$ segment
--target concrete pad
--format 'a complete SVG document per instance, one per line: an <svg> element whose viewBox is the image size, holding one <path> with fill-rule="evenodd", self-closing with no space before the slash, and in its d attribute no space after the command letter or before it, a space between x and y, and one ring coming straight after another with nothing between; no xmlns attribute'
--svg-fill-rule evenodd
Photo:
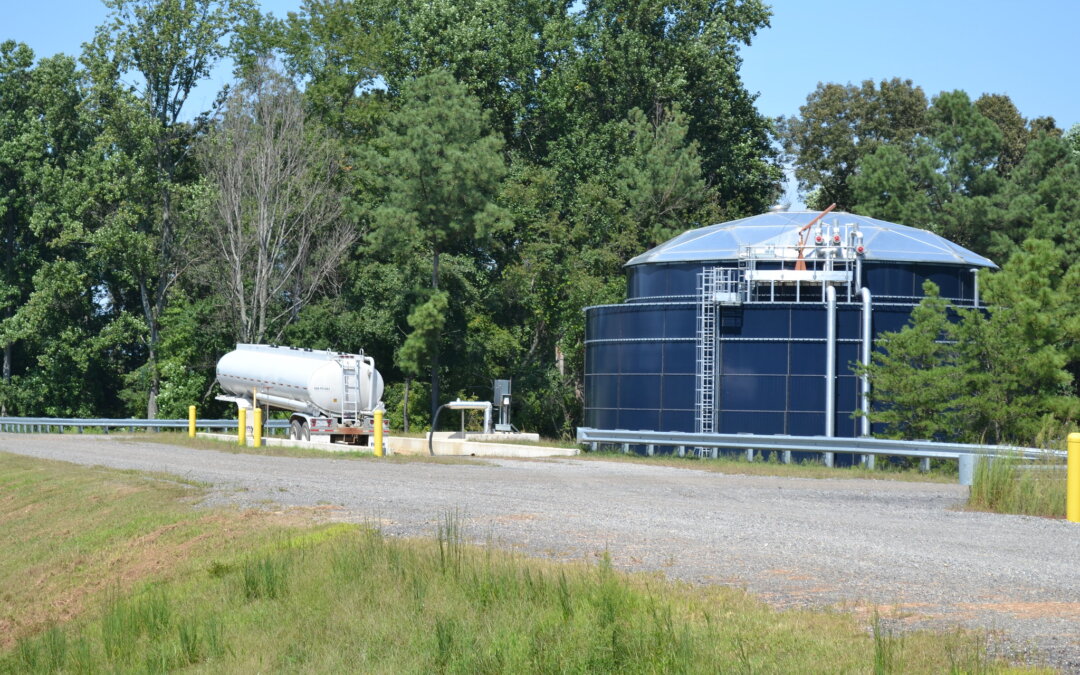
<svg viewBox="0 0 1080 675"><path fill-rule="evenodd" d="M482 442L454 437L458 432L436 432L432 441L432 448L436 456L514 457L523 458L558 457L575 456L580 453L579 449L504 443ZM419 438L403 437L387 437L386 442L395 454L412 455L428 455L428 437Z"/></svg>
<svg viewBox="0 0 1080 675"><path fill-rule="evenodd" d="M454 438L455 432L436 432L431 445L436 456L510 457L530 458L575 456L580 453L579 449L502 443L483 442ZM331 452L348 452L352 451L371 452L372 447L334 443L324 440L305 441L265 435L262 440L264 445L315 449ZM383 442L389 454L414 455L428 455L428 437L417 438L386 435ZM196 437L236 443L238 434L198 432ZM250 435L246 443L252 444Z"/></svg>

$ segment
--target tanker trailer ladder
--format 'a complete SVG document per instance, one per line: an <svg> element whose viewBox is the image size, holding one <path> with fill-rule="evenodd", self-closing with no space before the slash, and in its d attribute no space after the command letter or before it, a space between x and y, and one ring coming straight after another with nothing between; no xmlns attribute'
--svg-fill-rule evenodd
<svg viewBox="0 0 1080 675"><path fill-rule="evenodd" d="M343 422L359 420L360 414L360 365L356 358L350 357L344 357L337 360L341 367L342 379L342 400L341 417Z"/></svg>

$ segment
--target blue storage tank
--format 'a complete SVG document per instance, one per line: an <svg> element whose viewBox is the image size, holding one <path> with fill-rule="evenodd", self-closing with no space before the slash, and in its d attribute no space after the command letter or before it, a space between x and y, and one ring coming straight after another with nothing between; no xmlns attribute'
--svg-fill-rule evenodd
<svg viewBox="0 0 1080 675"><path fill-rule="evenodd" d="M978 304L976 272L995 263L931 232L848 213L772 212L686 232L628 261L628 299L622 304L586 308L585 425L592 428L692 432L859 436L864 422L852 414L862 405L861 384L850 366L863 358L864 324L869 321L871 337L903 327L922 296L922 283L929 278L940 287L942 297L959 307ZM827 377L829 296L834 294L834 377ZM826 413L830 391L833 396L833 428L829 430Z"/></svg>

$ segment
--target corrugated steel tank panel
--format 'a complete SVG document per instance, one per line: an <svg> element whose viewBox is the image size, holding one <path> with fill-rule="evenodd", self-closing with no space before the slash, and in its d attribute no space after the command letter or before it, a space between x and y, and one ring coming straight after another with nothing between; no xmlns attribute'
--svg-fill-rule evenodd
<svg viewBox="0 0 1080 675"><path fill-rule="evenodd" d="M585 425L592 428L696 432L697 349L699 274L707 267L737 267L737 261L689 261L679 262L635 262L628 266L628 295L626 303L586 309ZM800 302L751 302L719 308L716 349L715 430L725 433L824 435L825 429L826 308L818 286L816 302L810 289ZM942 296L960 305L972 306L976 290L971 265L905 261L863 260L860 283L873 293L873 334L899 330L907 323L911 310L921 299L923 282L928 279L939 286ZM860 420L852 415L859 406L859 383L850 366L860 359L862 307L855 288L855 298L838 292L835 403L835 434L852 438L860 433Z"/></svg>

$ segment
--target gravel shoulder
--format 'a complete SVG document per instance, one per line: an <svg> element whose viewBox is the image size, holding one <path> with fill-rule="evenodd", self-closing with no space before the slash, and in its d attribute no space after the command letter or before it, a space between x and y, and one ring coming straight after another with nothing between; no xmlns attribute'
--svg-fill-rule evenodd
<svg viewBox="0 0 1080 675"><path fill-rule="evenodd" d="M824 480L733 475L641 464L564 459L544 461L490 460L475 464L398 463L230 454L108 437L0 434L0 451L83 464L169 473L214 485L208 503L255 507L321 507L335 519L378 523L385 534L430 536L440 515L455 509L465 516L470 538L557 559L588 559L607 551L618 568L660 572L679 580L742 586L777 606L839 606L859 613L877 609L896 626L946 628L959 625L990 630L1007 653L1040 661L1068 672L1080 672L1080 527L1060 520L959 511L968 489L957 485L858 480Z"/></svg>

